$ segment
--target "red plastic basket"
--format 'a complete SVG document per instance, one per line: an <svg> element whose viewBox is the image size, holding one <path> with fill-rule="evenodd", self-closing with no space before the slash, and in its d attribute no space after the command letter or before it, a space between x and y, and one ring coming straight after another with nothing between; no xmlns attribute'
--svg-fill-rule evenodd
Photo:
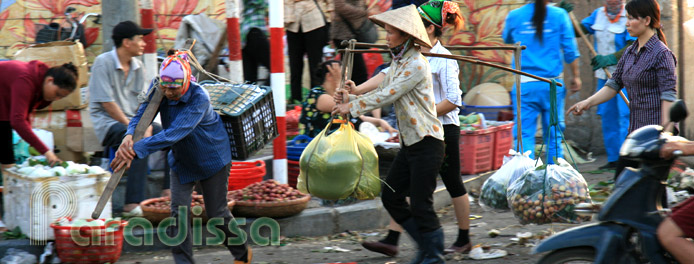
<svg viewBox="0 0 694 264"><path fill-rule="evenodd" d="M460 140L460 152L461 174L474 174L488 171L492 169L492 157L494 145L494 136L495 128L490 128L486 129L481 129L473 131L461 131Z"/></svg>
<svg viewBox="0 0 694 264"><path fill-rule="evenodd" d="M288 160L288 183L292 188L296 188L297 184L298 177L300 173L300 163L301 162L297 161Z"/></svg>
<svg viewBox="0 0 694 264"><path fill-rule="evenodd" d="M513 134L512 130L514 125L513 121L508 124L497 126L494 135L494 139L493 160L492 169L495 170L500 168L503 164L503 158L508 155L509 151L513 146Z"/></svg>
<svg viewBox="0 0 694 264"><path fill-rule="evenodd" d="M266 166L264 161L260 160L253 162L233 162L232 165L228 182L228 190L230 191L244 188L250 184L262 181L266 173Z"/></svg>
<svg viewBox="0 0 694 264"><path fill-rule="evenodd" d="M121 254L123 243L123 229L127 225L127 221L117 220L111 220L103 226L61 226L54 223L50 224L51 228L54 230L57 254L63 263L113 263L117 261Z"/></svg>

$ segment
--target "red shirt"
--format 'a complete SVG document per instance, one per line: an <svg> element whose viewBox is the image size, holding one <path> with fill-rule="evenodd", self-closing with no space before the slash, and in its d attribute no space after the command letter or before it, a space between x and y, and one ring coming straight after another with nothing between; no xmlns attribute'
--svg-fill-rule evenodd
<svg viewBox="0 0 694 264"><path fill-rule="evenodd" d="M44 79L49 67L45 64L39 61L24 62L11 60L13 61L0 61L0 73L2 73L3 79L0 83L0 116L0 121L9 121L12 128L28 143L41 153L46 153L49 149L32 131L30 119L30 114L33 110L48 106L52 102L43 100L43 95L42 91Z"/></svg>

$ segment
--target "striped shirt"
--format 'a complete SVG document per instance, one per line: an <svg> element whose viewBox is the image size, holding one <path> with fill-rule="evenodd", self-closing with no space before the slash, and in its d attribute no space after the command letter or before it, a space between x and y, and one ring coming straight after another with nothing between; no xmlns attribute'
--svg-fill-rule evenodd
<svg viewBox="0 0 694 264"><path fill-rule="evenodd" d="M623 57L619 60L617 67L611 79L607 81L606 86L618 91L625 86L630 100L630 120L629 133L645 125L661 125L661 100L672 101L676 100L676 59L674 55L655 33L639 51L637 41L625 50Z"/></svg>
<svg viewBox="0 0 694 264"><path fill-rule="evenodd" d="M191 83L189 90L178 100L169 100L164 96L159 109L164 130L150 137L142 139L134 144L134 150L139 158L145 157L154 152L171 146L168 156L168 161L172 169L179 175L180 183L184 184L205 179L212 176L231 161L230 142L220 117L212 108L208 93L197 84ZM141 104L136 114L131 120L126 135L132 135L136 126L148 104L147 100Z"/></svg>
<svg viewBox="0 0 694 264"><path fill-rule="evenodd" d="M266 22L268 11L268 6L266 0L247 0L243 1L244 6L243 9L242 21L240 25L240 29L242 45L245 46L246 41L246 37L249 31L253 28L257 28L261 30L267 34L267 29Z"/></svg>

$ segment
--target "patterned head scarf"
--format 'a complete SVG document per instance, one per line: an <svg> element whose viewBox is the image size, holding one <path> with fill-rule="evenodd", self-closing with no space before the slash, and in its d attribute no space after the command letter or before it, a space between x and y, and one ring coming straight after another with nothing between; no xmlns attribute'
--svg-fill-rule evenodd
<svg viewBox="0 0 694 264"><path fill-rule="evenodd" d="M160 70L160 85L165 87L176 86L182 87L182 95L186 93L189 87L192 77L191 67L188 61L188 56L185 52L177 51L176 53L167 57L162 63Z"/></svg>
<svg viewBox="0 0 694 264"><path fill-rule="evenodd" d="M455 14L459 12L459 8L458 4L451 1L433 0L423 4L417 8L418 11L422 17L436 26L440 28L446 25L445 19L447 14Z"/></svg>

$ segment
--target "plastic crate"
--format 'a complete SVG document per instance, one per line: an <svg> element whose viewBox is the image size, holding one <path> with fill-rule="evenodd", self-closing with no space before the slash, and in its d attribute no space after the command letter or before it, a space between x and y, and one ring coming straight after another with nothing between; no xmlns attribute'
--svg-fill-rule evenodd
<svg viewBox="0 0 694 264"><path fill-rule="evenodd" d="M513 122L508 122L510 123L495 127L494 138L493 160L492 169L495 170L500 168L503 164L503 160L504 156L508 155L509 151L513 146L513 131L512 131L514 124Z"/></svg>
<svg viewBox="0 0 694 264"><path fill-rule="evenodd" d="M103 226L85 226L78 227L74 226L62 226L52 223L50 226L54 231L57 255L63 263L113 263L117 261L121 254L123 243L123 231L128 221L113 220L108 222ZM82 239L76 240L74 235L77 235Z"/></svg>
<svg viewBox="0 0 694 264"><path fill-rule="evenodd" d="M214 109L222 113L221 117L225 128L229 136L231 146L232 158L238 160L244 160L249 158L252 154L261 149L278 135L277 124L271 87L246 84L240 85L236 85L220 83L202 85L208 90L212 104Z"/></svg>
<svg viewBox="0 0 694 264"><path fill-rule="evenodd" d="M295 161L299 161L302 154L307 145L308 145L313 138L309 137L305 135L299 135L294 138L294 139L287 143L286 147L287 151L287 159L290 160Z"/></svg>
<svg viewBox="0 0 694 264"><path fill-rule="evenodd" d="M461 131L460 140L460 152L461 174L475 174L488 171L492 169L493 152L494 144L494 136L495 128L490 128L471 131Z"/></svg>
<svg viewBox="0 0 694 264"><path fill-rule="evenodd" d="M264 161L260 160L253 162L233 162L232 165L228 182L228 191L235 190L244 188L250 184L262 181L266 173L266 166Z"/></svg>
<svg viewBox="0 0 694 264"><path fill-rule="evenodd" d="M483 114L486 120L498 120L499 111L506 110L512 110L512 105L500 106L486 106L470 105L462 104L464 105L460 107L460 111L459 115L467 115L471 113L479 113Z"/></svg>
<svg viewBox="0 0 694 264"><path fill-rule="evenodd" d="M297 161L288 160L288 185L289 185L293 188L297 188L297 183L298 177L300 173L300 163L301 162Z"/></svg>

